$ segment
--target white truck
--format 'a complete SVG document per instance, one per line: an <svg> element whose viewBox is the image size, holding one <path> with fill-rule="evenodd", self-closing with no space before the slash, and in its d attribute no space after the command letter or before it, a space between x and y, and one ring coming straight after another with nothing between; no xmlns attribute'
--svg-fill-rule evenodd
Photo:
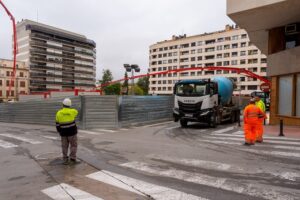
<svg viewBox="0 0 300 200"><path fill-rule="evenodd" d="M188 122L200 122L209 124L209 126L215 128L219 124L226 121L235 122L239 119L240 113L238 105L232 104L232 96L234 87L234 83L230 79L223 77L215 77L215 79L187 80L180 81L175 84L174 91L175 99L173 112L174 122L180 121L182 128L187 127Z"/></svg>

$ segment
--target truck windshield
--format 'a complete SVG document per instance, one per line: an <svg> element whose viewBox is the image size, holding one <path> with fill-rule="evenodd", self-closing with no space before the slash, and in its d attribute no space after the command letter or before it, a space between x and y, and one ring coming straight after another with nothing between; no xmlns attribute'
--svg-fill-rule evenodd
<svg viewBox="0 0 300 200"><path fill-rule="evenodd" d="M195 84L191 83L187 84L182 83L184 84L178 84L176 88L176 95L181 96L204 96L208 94L207 89L207 85L205 84Z"/></svg>

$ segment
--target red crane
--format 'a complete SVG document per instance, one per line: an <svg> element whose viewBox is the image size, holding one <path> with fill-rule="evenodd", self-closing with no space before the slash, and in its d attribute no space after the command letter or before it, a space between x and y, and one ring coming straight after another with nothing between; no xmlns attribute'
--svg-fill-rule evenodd
<svg viewBox="0 0 300 200"><path fill-rule="evenodd" d="M13 71L11 75L11 78L9 86L9 94L11 94L11 88L13 85L15 79L16 73L16 62L17 46L17 41L16 28L15 19L14 17L4 4L2 1L3 0L0 0L0 3L6 12L7 14L10 18L12 22L13 28Z"/></svg>

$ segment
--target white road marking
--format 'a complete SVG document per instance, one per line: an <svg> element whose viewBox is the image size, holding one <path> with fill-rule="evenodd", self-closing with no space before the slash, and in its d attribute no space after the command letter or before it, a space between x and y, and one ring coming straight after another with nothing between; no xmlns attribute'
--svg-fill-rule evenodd
<svg viewBox="0 0 300 200"><path fill-rule="evenodd" d="M0 141L0 147L5 148L12 148L17 147L19 146L14 144L1 140Z"/></svg>
<svg viewBox="0 0 300 200"><path fill-rule="evenodd" d="M264 139L278 140L283 141L298 141L300 145L300 139L292 138L279 137L269 136L263 136ZM233 137L244 137L244 135L240 135L228 134L210 134L214 136L218 136Z"/></svg>
<svg viewBox="0 0 300 200"><path fill-rule="evenodd" d="M117 131L105 129L93 129L93 130L99 132L97 131L103 132L114 133Z"/></svg>
<svg viewBox="0 0 300 200"><path fill-rule="evenodd" d="M118 130L124 131L128 131L129 129L122 128Z"/></svg>
<svg viewBox="0 0 300 200"><path fill-rule="evenodd" d="M226 128L212 132L215 133L224 133L230 131L231 131L236 127L230 127Z"/></svg>
<svg viewBox="0 0 300 200"><path fill-rule="evenodd" d="M157 175L172 178L178 179L184 181L222 189L225 190L248 195L260 198L272 200L295 199L299 194L293 194L293 196L289 195L290 194L285 194L274 189L274 187L270 186L266 188L267 184L263 186L259 184L253 184L245 182L237 181L233 179L219 178L210 176L203 174L184 171L171 168L168 169L156 167L151 166L145 163L137 162L126 163L121 165L121 166L141 171L146 173L150 173L157 176Z"/></svg>
<svg viewBox="0 0 300 200"><path fill-rule="evenodd" d="M169 162L182 164L188 166L199 167L207 169L210 169L224 171L242 171L242 169L237 167L234 167L229 164L215 162L203 160L191 159L182 159L175 157L166 156L158 155L148 155L149 158L163 160Z"/></svg>
<svg viewBox="0 0 300 200"><path fill-rule="evenodd" d="M91 194L76 188L64 183L62 183L60 184L55 186L42 190L42 192L51 198L55 200L104 200Z"/></svg>
<svg viewBox="0 0 300 200"><path fill-rule="evenodd" d="M262 170L256 169L245 169L237 166L224 163L208 161L204 160L190 159L180 159L176 157L157 155L152 154L147 156L149 158L153 159L157 159L173 163L180 164L187 166L197 167L198 168L202 168L210 170L223 171L235 173L239 172L240 173L258 174L259 173L267 173L280 178L289 180L294 181L296 181L298 177L299 179L300 177L300 173L294 172L287 172L279 173L276 171L271 171L269 168L267 172Z"/></svg>
<svg viewBox="0 0 300 200"><path fill-rule="evenodd" d="M95 132L83 130L79 130L79 135L81 133L85 134L94 135L102 135L106 133Z"/></svg>
<svg viewBox="0 0 300 200"><path fill-rule="evenodd" d="M244 131L238 131L233 133L231 134L233 135L244 135Z"/></svg>
<svg viewBox="0 0 300 200"><path fill-rule="evenodd" d="M289 152L275 151L267 151L263 150L249 149L241 149L244 151L253 153L262 154L268 155L279 156L291 157L295 157L300 158L300 153Z"/></svg>
<svg viewBox="0 0 300 200"><path fill-rule="evenodd" d="M56 140L60 140L59 137L51 136L41 136L47 139Z"/></svg>
<svg viewBox="0 0 300 200"><path fill-rule="evenodd" d="M35 140L30 139L20 136L18 136L6 133L7 134L0 134L0 136L11 138L22 141L27 143L34 144L41 144L42 142Z"/></svg>
<svg viewBox="0 0 300 200"><path fill-rule="evenodd" d="M190 200L207 200L207 199L182 192L169 188L149 183L118 174L106 171L100 171L86 176L88 177L98 181L104 182L105 183L128 191L138 193L136 194L143 195L143 196L148 195L157 200L181 200L185 199Z"/></svg>
<svg viewBox="0 0 300 200"><path fill-rule="evenodd" d="M264 144L279 144L294 145L299 145L300 147L300 142L283 141L273 141L267 140L269 141L265 141ZM245 140L241 137L242 138L232 138L235 136L223 138L222 137L206 136L202 138L212 139L219 140L225 139L224 140L238 141L242 141Z"/></svg>

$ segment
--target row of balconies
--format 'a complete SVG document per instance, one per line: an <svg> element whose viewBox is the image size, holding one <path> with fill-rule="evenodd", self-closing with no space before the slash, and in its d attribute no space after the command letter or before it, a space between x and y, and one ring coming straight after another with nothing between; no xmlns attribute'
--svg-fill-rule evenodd
<svg viewBox="0 0 300 200"><path fill-rule="evenodd" d="M74 87L79 86L95 87L95 84L80 83L68 82L59 82L53 81L37 80L31 79L30 81L30 85L35 86L45 86L49 84L57 85L68 86Z"/></svg>
<svg viewBox="0 0 300 200"><path fill-rule="evenodd" d="M75 74L67 75L65 74L61 75L46 73L35 72L31 72L30 75L31 78L38 77L44 78L47 77L60 78L64 78L74 80L87 80L94 81L94 77L83 77L75 76Z"/></svg>
<svg viewBox="0 0 300 200"><path fill-rule="evenodd" d="M45 50L31 49L30 48L30 52L34 54L46 55L50 55L59 57L64 58L68 58L74 60L80 60L89 62L94 63L94 60L90 59L83 58L76 56L73 54L74 55L64 53L64 51L62 54L50 52Z"/></svg>
<svg viewBox="0 0 300 200"><path fill-rule="evenodd" d="M50 58L48 59L45 57L32 55L30 58L30 62L39 63L56 63L61 64L67 66L73 67L76 66L86 68L94 69L95 67L95 66L79 64L75 63L71 61L56 59Z"/></svg>
<svg viewBox="0 0 300 200"><path fill-rule="evenodd" d="M60 47L53 45L48 44L45 42L38 41L36 40L32 40L30 43L31 46L33 46L45 48L49 48L59 50L66 51L66 52L82 54L92 56L95 58L96 57L95 53L91 53L80 51L74 50L76 49L72 49L65 47Z"/></svg>
<svg viewBox="0 0 300 200"><path fill-rule="evenodd" d="M91 49L91 50L95 48L96 46L97 45L93 46L89 45L91 44L83 44L85 43L75 41L75 40L72 42L68 40L60 39L57 37L53 37L38 33L34 32L32 32L30 36L33 38L48 40L61 43L66 44L68 44L74 46L74 47L79 46L85 48Z"/></svg>
<svg viewBox="0 0 300 200"><path fill-rule="evenodd" d="M30 68L34 70L48 70L46 69L50 70L61 71L64 73L78 73L85 74L94 75L94 72L84 71L71 69L69 68L63 68L51 67L44 65L36 65L32 64L31 66L30 64Z"/></svg>

